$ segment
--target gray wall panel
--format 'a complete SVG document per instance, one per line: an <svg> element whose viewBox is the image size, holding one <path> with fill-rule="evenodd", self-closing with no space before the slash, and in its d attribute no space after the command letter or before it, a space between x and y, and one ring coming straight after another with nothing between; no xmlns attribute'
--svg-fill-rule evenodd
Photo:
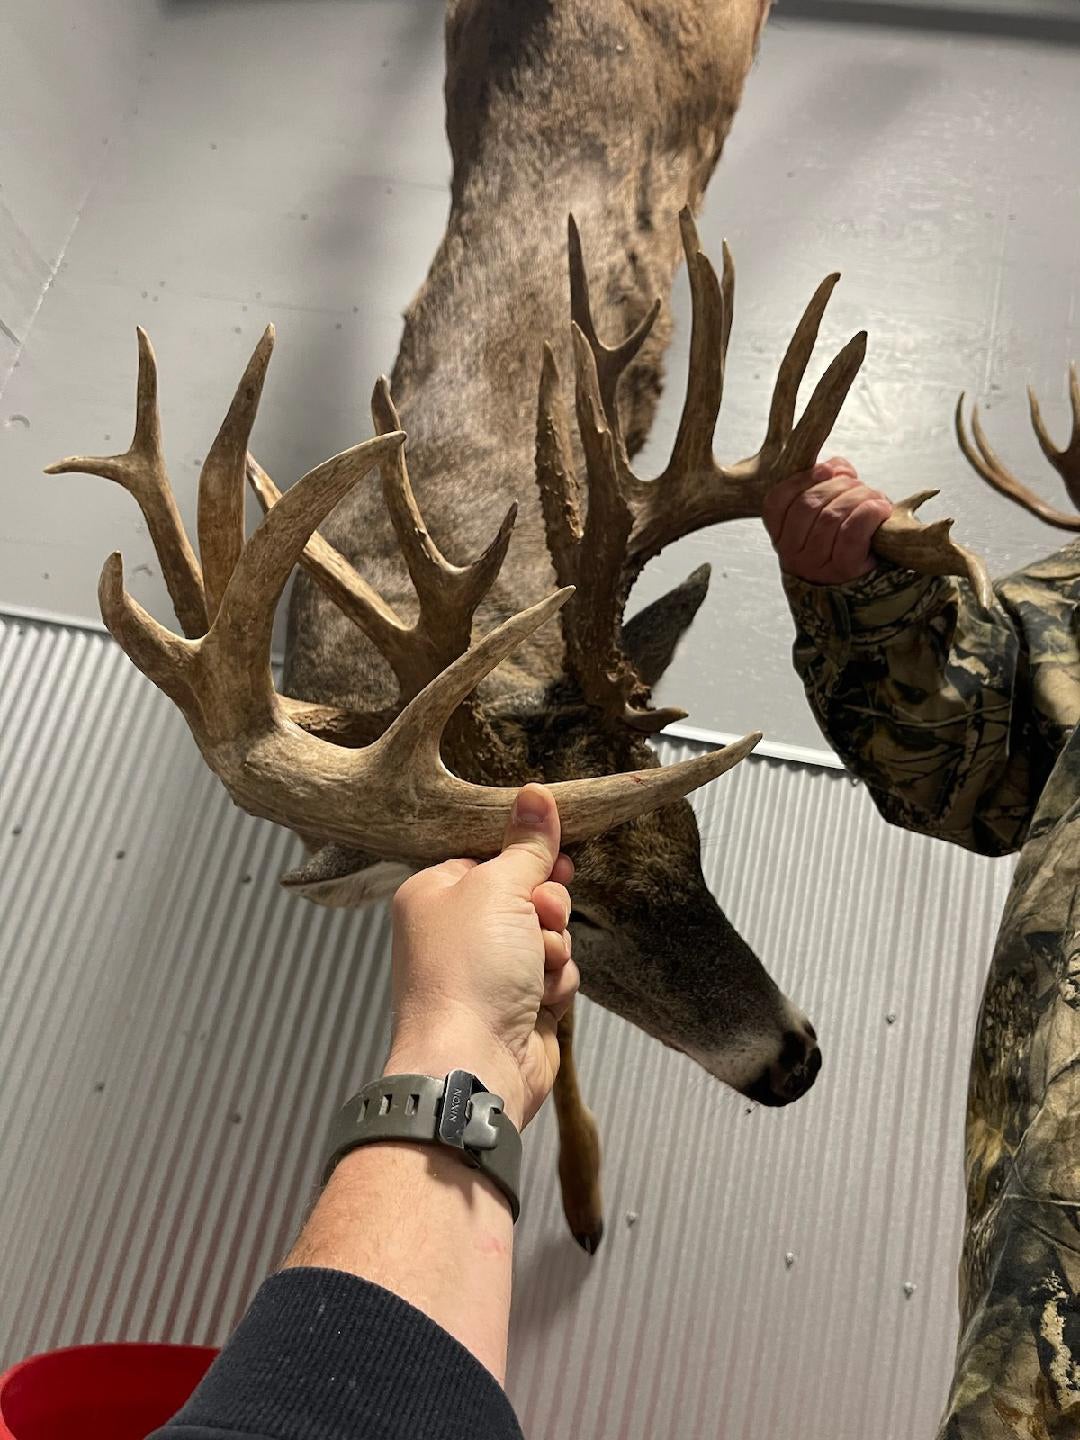
<svg viewBox="0 0 1080 1440"><path fill-rule="evenodd" d="M1 317L25 343L18 369L3 386L14 343L0 336L0 455L5 503L0 549L0 601L57 615L93 618L101 559L122 544L134 594L158 613L167 613L158 564L127 498L86 477L40 478L40 467L70 450L120 447L131 431L135 322L148 326L160 351L166 440L182 511L191 519L195 476L251 345L268 319L281 333L255 436L259 455L281 484L368 432L367 395L396 350L399 313L422 277L445 218L448 159L442 135L442 6L435 0L226 0L147 7L136 0L51 1L12 9L11 91L0 99L14 119L0 200L33 249L0 221L0 292L30 265L29 299ZM1049 496L1057 485L1029 435L1023 387L1034 380L1056 432L1064 426L1066 362L1080 353L1080 174L1065 137L1080 124L1075 47L995 34L993 23L953 35L908 24L822 23L838 5L800 0L795 13L780 0L702 219L703 240L714 254L727 234L739 268L738 305L718 447L730 459L759 445L774 370L802 306L824 273L845 271L823 334L823 355L864 325L872 334L868 362L834 437L870 480L898 495L938 484L963 536L1000 574L1049 550L1053 537L982 486L956 454L950 427L956 392L965 387L987 402L994 443ZM716 566L712 594L662 695L714 731L764 729L776 740L820 745L788 660L790 627L766 537L755 521L705 532L673 548L641 577L642 602L707 558ZM687 345L685 286L674 299L680 326L650 461L657 463L675 428ZM851 3L848 18L914 18L916 4ZM1030 6L1009 2L1031 34L1074 0ZM972 4L921 7L927 19L973 16ZM27 306L53 271L56 276L27 335ZM1006 0L981 0L986 17L1003 14Z"/></svg>
<svg viewBox="0 0 1080 1440"><path fill-rule="evenodd" d="M694 1066L597 1008L584 1005L579 1049L586 1092L603 1126L608 1234L591 1262L565 1234L555 1181L553 1119L546 1111L527 1139L525 1217L519 1230L510 1389L531 1440L804 1437L808 1440L908 1440L931 1433L951 1364L965 1082L974 1011L1010 869L885 827L861 790L836 771L761 758L745 764L698 797L710 884L783 987L808 1009L821 1033L826 1066L812 1094L786 1111L764 1111L716 1085ZM238 813L205 771L179 717L103 635L12 620L0 630L0 1169L6 1178L0 1233L0 1364L42 1347L107 1337L219 1341L288 1242L308 1203L327 1114L379 1061L386 1028L386 914L336 915L285 897L274 881L297 852L292 838ZM690 742L665 742L666 761L692 752Z"/></svg>
<svg viewBox="0 0 1080 1440"><path fill-rule="evenodd" d="M36 0L30 5L12 0L0 16L0 331L16 348L0 352L0 396L41 305L109 157L109 149L130 117L133 96L153 52L147 41L158 21L156 6L124 0Z"/></svg>

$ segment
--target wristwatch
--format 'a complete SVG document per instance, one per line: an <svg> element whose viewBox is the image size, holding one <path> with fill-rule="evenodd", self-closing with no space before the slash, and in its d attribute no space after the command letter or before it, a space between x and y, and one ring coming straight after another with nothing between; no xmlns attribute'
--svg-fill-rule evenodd
<svg viewBox="0 0 1080 1440"><path fill-rule="evenodd" d="M478 1078L465 1070L453 1070L442 1078L412 1074L385 1076L366 1085L340 1109L331 1127L328 1148L329 1157L322 1176L324 1185L340 1160L353 1149L370 1142L401 1140L444 1146L456 1150L464 1161L490 1179L507 1199L515 1224L520 1212L519 1188L522 1149L520 1134L504 1112L502 1098L486 1090Z"/></svg>

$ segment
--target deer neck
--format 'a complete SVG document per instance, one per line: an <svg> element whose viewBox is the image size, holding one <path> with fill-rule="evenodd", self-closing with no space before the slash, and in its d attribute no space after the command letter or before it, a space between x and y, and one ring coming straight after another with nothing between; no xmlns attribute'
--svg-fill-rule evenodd
<svg viewBox="0 0 1080 1440"><path fill-rule="evenodd" d="M550 340L572 405L566 217L573 212L580 226L598 331L607 339L621 339L671 287L679 253L678 210L697 204L722 148L752 55L758 0L709 0L731 12L726 25L698 18L694 3L674 11L632 0L515 0L455 0L447 26L447 130L454 164L450 216L429 273L407 313L391 385L409 441L407 462L426 525L450 560L461 565L483 553L512 502L520 508L509 555L475 622L480 633L550 591L553 581L534 476L535 423L542 345ZM291 606L287 679L293 694L339 704L388 704L394 697L385 666L302 576ZM360 488L332 515L323 532L404 617L413 612L413 595L375 487ZM632 454L644 440L656 408L670 324L665 311L621 385L623 435ZM485 687L485 699L544 694L564 669L559 626L547 625Z"/></svg>
<svg viewBox="0 0 1080 1440"><path fill-rule="evenodd" d="M680 156L652 157L643 148L636 164L626 165L627 156L603 156L573 163L570 175L539 186L516 179L504 188L479 166L455 198L447 229L422 289L408 310L391 384L410 438L416 482L437 466L449 441L460 451L495 462L495 470L531 477L537 390L544 342L551 343L571 396L570 305L567 256L567 220L572 212L580 227L599 331L604 339L619 340L643 319L657 296L668 298L679 257L678 211L700 191L700 166ZM623 389L624 431L632 451L640 447L650 424L662 381L662 358L671 330L664 316Z"/></svg>

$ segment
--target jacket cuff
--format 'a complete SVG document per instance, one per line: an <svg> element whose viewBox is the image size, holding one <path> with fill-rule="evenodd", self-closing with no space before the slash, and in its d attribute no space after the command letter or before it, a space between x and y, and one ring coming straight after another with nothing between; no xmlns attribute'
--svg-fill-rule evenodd
<svg viewBox="0 0 1080 1440"><path fill-rule="evenodd" d="M342 1437L423 1437L427 1440L474 1440L478 1436L522 1438L506 1393L477 1359L443 1329L399 1297L361 1278L327 1269L299 1268L281 1272L264 1281L243 1320L187 1404L160 1434L162 1439L220 1433L276 1440L338 1440Z"/></svg>
<svg viewBox="0 0 1080 1440"><path fill-rule="evenodd" d="M834 652L838 644L844 648L882 645L917 621L935 613L956 594L954 584L948 577L928 576L883 561L868 575L837 585L818 585L784 573L783 584L798 631L807 636L822 653Z"/></svg>

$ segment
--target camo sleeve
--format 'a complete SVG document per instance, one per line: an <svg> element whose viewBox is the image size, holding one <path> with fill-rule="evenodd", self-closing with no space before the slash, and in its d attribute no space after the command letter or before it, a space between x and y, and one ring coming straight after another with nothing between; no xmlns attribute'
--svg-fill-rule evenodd
<svg viewBox="0 0 1080 1440"><path fill-rule="evenodd" d="M1074 546L996 585L994 605L983 609L966 583L882 565L866 578L841 586L821 586L783 577L796 625L794 661L821 729L846 766L866 784L879 810L888 821L993 856L1015 851L1022 845L1036 804L1070 729L1080 714L1076 639L1071 617L1080 594L1080 547Z"/></svg>

